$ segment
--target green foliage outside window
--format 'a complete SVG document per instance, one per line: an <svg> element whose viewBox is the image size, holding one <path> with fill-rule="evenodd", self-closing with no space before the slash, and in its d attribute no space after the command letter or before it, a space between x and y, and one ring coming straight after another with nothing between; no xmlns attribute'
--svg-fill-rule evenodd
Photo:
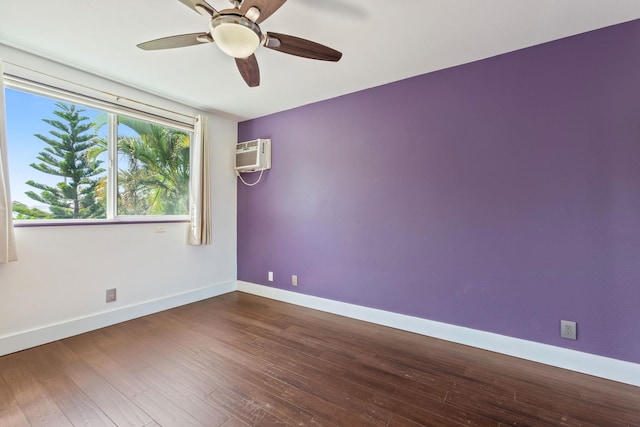
<svg viewBox="0 0 640 427"><path fill-rule="evenodd" d="M106 171L101 166L101 161L86 154L99 142L93 130L93 123L88 122L89 118L82 115L83 111L75 106L61 103L55 103L57 109L53 112L60 120L42 119L53 128L49 132L49 136L38 134L33 135L48 145L38 156L39 163L29 164L32 168L43 173L59 177L61 181L54 186L30 180L26 183L41 192L29 191L25 193L31 199L48 206L48 212L38 208L30 208L21 203L13 203L13 210L17 215L17 219L70 219L105 218L105 201L98 197L96 192L100 179L96 177Z"/></svg>
<svg viewBox="0 0 640 427"><path fill-rule="evenodd" d="M118 180L118 213L122 215L187 215L189 206L189 147L190 139L187 133L127 117L118 116L118 122L134 131L138 136L122 136L118 138L119 165Z"/></svg>

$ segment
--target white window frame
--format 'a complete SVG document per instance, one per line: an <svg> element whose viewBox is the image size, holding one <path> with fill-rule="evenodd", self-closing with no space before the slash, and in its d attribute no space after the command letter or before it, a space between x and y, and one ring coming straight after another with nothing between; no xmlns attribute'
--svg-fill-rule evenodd
<svg viewBox="0 0 640 427"><path fill-rule="evenodd" d="M14 226L41 226L99 224L145 223L176 222L189 222L190 214L178 215L118 215L117 210L118 146L117 148L118 130L117 116L121 115L171 128L189 133L192 141L195 135L195 117L173 112L113 95L83 87L82 93L52 86L20 77L4 74L4 87L94 109L107 113L109 118L108 124L107 197L106 218L100 219L57 219L35 220L14 220Z"/></svg>

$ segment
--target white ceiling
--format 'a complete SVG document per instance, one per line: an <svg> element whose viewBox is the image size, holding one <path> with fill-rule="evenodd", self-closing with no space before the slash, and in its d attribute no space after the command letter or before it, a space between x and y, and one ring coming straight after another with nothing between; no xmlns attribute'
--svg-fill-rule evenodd
<svg viewBox="0 0 640 427"><path fill-rule="evenodd" d="M640 0L407 0L400 2L385 0L290 0L261 25L262 30L290 34L325 44L344 53L338 64L299 58L261 47L256 53L261 72L261 86L256 88L248 88L237 71L233 59L224 55L212 44L160 51L143 51L135 47L140 42L171 35L207 31L207 20L175 0L32 0L28 1L0 0L0 42L203 110L219 113L240 120L257 117L421 74L469 62L614 24L640 18ZM228 0L208 0L218 10L230 7Z"/></svg>

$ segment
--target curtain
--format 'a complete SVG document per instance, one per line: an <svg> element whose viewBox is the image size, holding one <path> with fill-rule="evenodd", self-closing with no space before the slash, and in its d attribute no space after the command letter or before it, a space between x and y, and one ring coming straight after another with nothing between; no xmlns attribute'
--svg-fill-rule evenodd
<svg viewBox="0 0 640 427"><path fill-rule="evenodd" d="M4 84L2 61L0 61L0 264L2 264L17 260L12 215L10 189L8 165L8 154L5 122L6 124L5 113Z"/></svg>
<svg viewBox="0 0 640 427"><path fill-rule="evenodd" d="M209 147L207 135L207 121L205 116L197 115L194 131L194 137L191 142L190 161L190 229L188 243L191 245L210 245L212 241L211 210L211 196L209 162Z"/></svg>

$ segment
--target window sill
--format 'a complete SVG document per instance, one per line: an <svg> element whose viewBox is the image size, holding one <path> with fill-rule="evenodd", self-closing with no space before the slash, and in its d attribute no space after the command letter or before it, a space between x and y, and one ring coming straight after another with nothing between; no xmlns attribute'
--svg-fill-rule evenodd
<svg viewBox="0 0 640 427"><path fill-rule="evenodd" d="M106 220L108 219L88 220L14 220L14 228L43 227L70 226L89 226L102 225L120 225L143 224L168 223L188 223L190 218L181 216L177 218L157 217L150 217L131 219L118 219Z"/></svg>

